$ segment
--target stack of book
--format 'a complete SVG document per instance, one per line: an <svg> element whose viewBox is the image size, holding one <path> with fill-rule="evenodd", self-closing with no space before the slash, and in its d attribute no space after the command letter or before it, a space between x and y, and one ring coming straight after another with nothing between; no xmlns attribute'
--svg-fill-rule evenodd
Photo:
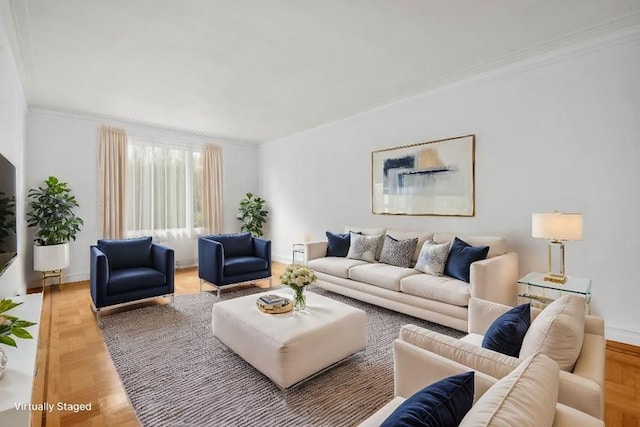
<svg viewBox="0 0 640 427"><path fill-rule="evenodd" d="M289 311L291 304L291 300L282 296L274 294L267 294L259 297L256 301L258 308L262 311L267 312L271 312L276 313Z"/></svg>

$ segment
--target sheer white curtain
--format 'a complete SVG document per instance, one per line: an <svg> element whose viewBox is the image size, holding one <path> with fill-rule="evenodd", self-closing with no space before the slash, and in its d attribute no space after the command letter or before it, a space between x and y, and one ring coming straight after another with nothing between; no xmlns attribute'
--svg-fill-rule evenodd
<svg viewBox="0 0 640 427"><path fill-rule="evenodd" d="M176 266L181 267L197 265L197 237L202 231L203 223L202 201L203 197L202 182L203 169L201 147L157 142L131 138L127 148L127 236L132 237L147 235L153 236L155 242L171 247L175 252Z"/></svg>

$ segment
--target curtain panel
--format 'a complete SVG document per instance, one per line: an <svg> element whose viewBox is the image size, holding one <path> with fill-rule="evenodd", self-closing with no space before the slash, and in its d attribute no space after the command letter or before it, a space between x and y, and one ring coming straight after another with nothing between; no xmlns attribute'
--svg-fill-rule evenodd
<svg viewBox="0 0 640 427"><path fill-rule="evenodd" d="M99 207L98 207L101 236L108 239L119 239L125 237L125 197L127 134L124 129L108 126L101 126L99 130L98 153L98 181Z"/></svg>
<svg viewBox="0 0 640 427"><path fill-rule="evenodd" d="M214 144L205 144L203 151L203 213L205 234L218 234L222 232L223 216L223 197L222 190L223 186L222 163L222 148Z"/></svg>

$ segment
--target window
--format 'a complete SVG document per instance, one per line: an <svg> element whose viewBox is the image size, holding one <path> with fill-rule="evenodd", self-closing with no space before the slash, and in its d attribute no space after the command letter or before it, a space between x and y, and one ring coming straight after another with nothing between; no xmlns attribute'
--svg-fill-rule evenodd
<svg viewBox="0 0 640 427"><path fill-rule="evenodd" d="M202 179L203 169L201 147L176 145L134 139L129 139L127 150L126 202L127 216L127 233L129 237L145 235L152 235L155 241L166 244L176 250L176 264L180 257L178 248L188 246L189 240L195 248L195 239L202 226L203 216L202 208L203 204ZM195 264L194 250L188 250L181 260L181 264Z"/></svg>

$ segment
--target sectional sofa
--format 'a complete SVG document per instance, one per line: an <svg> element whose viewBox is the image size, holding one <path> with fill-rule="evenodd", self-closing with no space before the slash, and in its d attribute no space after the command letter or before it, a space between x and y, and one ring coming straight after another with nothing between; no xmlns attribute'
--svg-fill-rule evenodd
<svg viewBox="0 0 640 427"><path fill-rule="evenodd" d="M489 246L487 259L471 263L469 283L447 276L435 276L421 272L413 268L405 268L378 262L371 262L345 257L326 256L328 241L305 242L305 263L314 270L318 278L316 285L333 292L463 331L468 333L468 306L471 297L487 300L506 305L515 305L517 296L517 283L518 261L516 253L507 251L506 240L500 237L482 236L458 236L452 233L444 233L421 230L407 230L375 228L346 227L345 232L355 232L369 236L376 235L380 236L376 260L380 258L381 247L385 234L397 240L417 238L418 242L413 257L413 265L417 259L424 242L430 240L436 243L452 242L456 236L472 246Z"/></svg>

